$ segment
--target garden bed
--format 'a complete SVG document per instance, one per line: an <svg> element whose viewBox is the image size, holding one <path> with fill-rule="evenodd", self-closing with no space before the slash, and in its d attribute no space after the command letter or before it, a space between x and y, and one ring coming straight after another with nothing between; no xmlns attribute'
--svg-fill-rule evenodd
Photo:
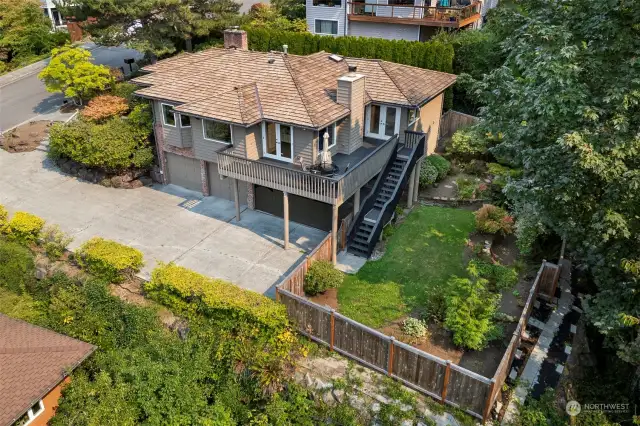
<svg viewBox="0 0 640 426"><path fill-rule="evenodd" d="M48 137L49 129L52 124L52 121L31 121L31 122L21 125L7 132L0 137L0 147L10 153L30 152L36 150L44 140Z"/></svg>

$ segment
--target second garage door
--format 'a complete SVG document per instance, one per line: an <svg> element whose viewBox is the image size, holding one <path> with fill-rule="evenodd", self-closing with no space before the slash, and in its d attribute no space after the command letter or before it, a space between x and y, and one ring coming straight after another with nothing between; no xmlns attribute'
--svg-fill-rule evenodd
<svg viewBox="0 0 640 426"><path fill-rule="evenodd" d="M169 183L177 185L195 191L202 192L202 188L200 166L199 160L194 159L170 153L166 153L167 170L169 177Z"/></svg>
<svg viewBox="0 0 640 426"><path fill-rule="evenodd" d="M209 186L210 195L221 198L234 201L233 186L233 178L227 178L221 179L220 174L219 176L217 163L208 162ZM247 204L247 183L239 180L239 200L240 204Z"/></svg>

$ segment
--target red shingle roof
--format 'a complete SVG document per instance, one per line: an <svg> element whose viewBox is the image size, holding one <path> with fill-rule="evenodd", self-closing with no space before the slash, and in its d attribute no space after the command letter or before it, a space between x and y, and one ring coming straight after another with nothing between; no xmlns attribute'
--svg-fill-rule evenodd
<svg viewBox="0 0 640 426"><path fill-rule="evenodd" d="M67 374L95 350L95 346L29 323L0 314L0 425L10 425L20 417L39 400L64 379Z"/></svg>
<svg viewBox="0 0 640 426"><path fill-rule="evenodd" d="M348 73L348 65L357 65L357 73L365 75L366 101L404 106L417 106L429 101L455 82L455 75L377 60L350 58L336 62L329 53L321 52L306 56L291 55L275 52L269 53L230 49L213 48L208 50L192 54L183 54L144 68L149 74L137 78L131 81L146 87L135 92L140 96L177 103L176 111L243 125L250 125L263 120L269 120L313 128L321 128L349 114L348 108L336 102L337 79Z"/></svg>

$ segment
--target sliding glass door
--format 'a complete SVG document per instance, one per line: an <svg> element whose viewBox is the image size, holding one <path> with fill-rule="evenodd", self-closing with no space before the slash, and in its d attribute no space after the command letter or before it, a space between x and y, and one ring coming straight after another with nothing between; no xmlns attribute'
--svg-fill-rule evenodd
<svg viewBox="0 0 640 426"><path fill-rule="evenodd" d="M294 127L271 122L262 122L263 153L264 157L271 158L288 162L293 162L293 128Z"/></svg>
<svg viewBox="0 0 640 426"><path fill-rule="evenodd" d="M373 104L367 107L367 120L365 136L381 139L387 139L392 136L399 133L400 115L400 108L396 107Z"/></svg>

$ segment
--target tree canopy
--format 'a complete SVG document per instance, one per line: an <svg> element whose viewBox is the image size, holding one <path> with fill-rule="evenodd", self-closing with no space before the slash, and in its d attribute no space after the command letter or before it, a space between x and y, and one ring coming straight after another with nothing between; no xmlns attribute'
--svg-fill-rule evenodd
<svg viewBox="0 0 640 426"><path fill-rule="evenodd" d="M107 45L117 45L125 43L141 51L152 53L158 56L169 55L184 46L185 41L197 37L204 37L220 32L227 26L239 19L238 12L241 4L231 0L74 0L65 0L61 6L66 15L73 16L78 20L84 21L91 17L100 19L92 20L85 28L97 42Z"/></svg>
<svg viewBox="0 0 640 426"><path fill-rule="evenodd" d="M486 75L475 85L475 93L484 105L480 111L483 121L481 130L488 135L502 135L491 151L499 160L522 168L523 174L506 185L505 190L518 218L518 232L524 243L544 231L566 237L569 246L592 275L596 289L586 308L589 317L625 361L640 365L640 213L640 1L608 2L589 0L569 0L561 2L526 0L504 9L493 25L506 58L504 64Z"/></svg>

